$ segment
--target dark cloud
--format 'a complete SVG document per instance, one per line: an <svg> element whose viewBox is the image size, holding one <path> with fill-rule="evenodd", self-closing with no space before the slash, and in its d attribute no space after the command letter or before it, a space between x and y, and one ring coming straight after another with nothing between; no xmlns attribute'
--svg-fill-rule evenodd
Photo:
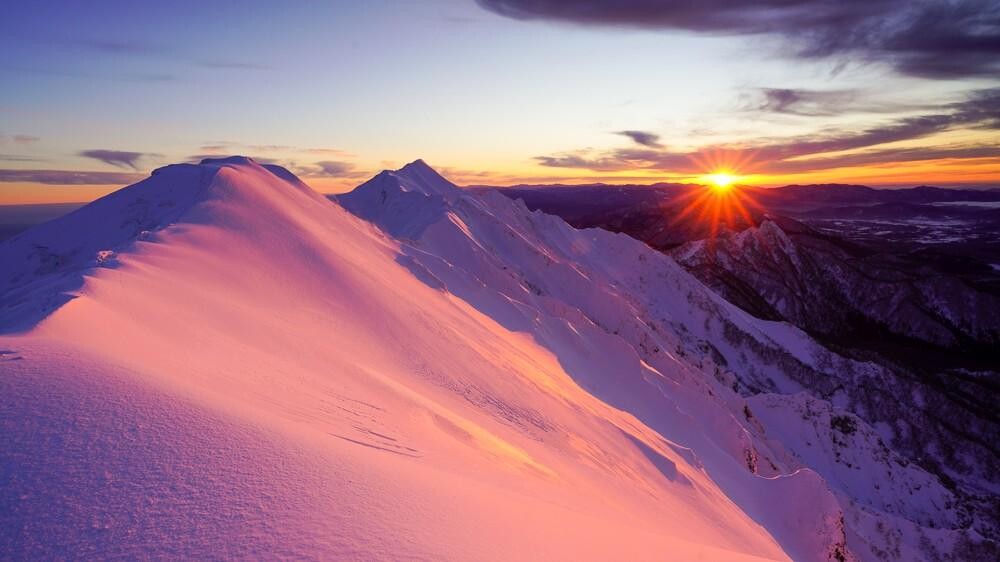
<svg viewBox="0 0 1000 562"><path fill-rule="evenodd" d="M8 170L0 169L0 182L16 182L37 183L55 185L125 185L133 183L143 178L142 174L110 172L71 171L63 170Z"/></svg>
<svg viewBox="0 0 1000 562"><path fill-rule="evenodd" d="M948 106L952 111L943 113L904 118L856 133L833 134L815 139L798 139L791 142L768 145L761 148L762 156L769 160L773 160L798 156L857 149L893 142L920 138L957 127L988 129L1000 129L1000 88L976 92L968 100Z"/></svg>
<svg viewBox="0 0 1000 562"><path fill-rule="evenodd" d="M33 144L39 141L41 139L36 136L22 134L18 134L13 136L13 140L16 144L25 145L25 146Z"/></svg>
<svg viewBox="0 0 1000 562"><path fill-rule="evenodd" d="M634 142L643 146L655 148L663 148L663 145L659 141L660 136L646 131L630 130L627 130L616 133L628 137Z"/></svg>
<svg viewBox="0 0 1000 562"><path fill-rule="evenodd" d="M89 158L94 159L110 165L123 168L128 167L138 171L137 163L141 159L148 156L159 156L154 154L138 152L123 151L99 149L80 151L77 155Z"/></svg>
<svg viewBox="0 0 1000 562"><path fill-rule="evenodd" d="M573 152L535 157L542 166L585 169L604 172L643 169L681 173L704 173L705 162L743 162L745 167L753 166L767 172L799 171L894 161L898 158L914 160L937 158L970 158L991 157L997 154L988 147L931 150L923 149L884 150L846 156L823 157L824 154L872 148L889 143L922 138L954 128L1000 130L1000 88L977 92L964 101L945 106L948 112L899 119L858 132L836 132L818 136L800 137L742 147L709 147L695 152L677 153L648 147L619 149L593 155L586 152ZM794 160L806 157L810 160Z"/></svg>
<svg viewBox="0 0 1000 562"><path fill-rule="evenodd" d="M688 0L476 0L479 5L498 14L515 19L560 21L584 25L618 26L689 31L723 35L774 35L785 39L791 46L791 54L804 58L847 56L888 63L903 74L935 78L952 78L972 76L995 76L1000 69L1000 3L993 0L702 0L697 2Z"/></svg>

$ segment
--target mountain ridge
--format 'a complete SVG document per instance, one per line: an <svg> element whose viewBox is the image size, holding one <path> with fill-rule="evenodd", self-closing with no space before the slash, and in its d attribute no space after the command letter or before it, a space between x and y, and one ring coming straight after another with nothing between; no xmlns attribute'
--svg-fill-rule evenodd
<svg viewBox="0 0 1000 562"><path fill-rule="evenodd" d="M179 203L151 224L133 225L128 205L140 199L158 209L149 191L177 192L171 169L76 216L110 222L109 231L134 235L140 226L160 227L153 235L120 250L112 267L99 267L71 235L53 252L79 255L72 268L42 274L82 276L82 286L25 334L0 337L0 401L5 421L0 451L18 467L17 479L0 491L5 522L0 533L2 550L26 557L73 557L92 548L106 554L258 557L276 553L295 558L390 557L404 552L434 559L466 559L487 544L510 556L549 555L650 558L663 551L722 559L787 559L773 539L656 433L583 393L544 350L411 275L390 237L321 196L300 191L261 166L230 162L221 167L206 163L211 193L173 219ZM54 226L42 226L0 246L0 256L44 238ZM202 193L198 168L183 168L187 194ZM217 449L199 435L215 435L235 445ZM135 483L158 501L155 507L131 491ZM116 460L132 458L123 449L140 454L134 467ZM92 521L103 529L100 541L90 538ZM673 512L674 526L655 524ZM85 419L75 411L75 404L87 404ZM66 433L66 422L85 429ZM53 438L65 445L46 448Z"/></svg>
<svg viewBox="0 0 1000 562"><path fill-rule="evenodd" d="M69 555L88 545L83 522L98 521L123 549L135 544L128 481L142 481L175 507L178 488L197 491L199 522L172 506L153 517L184 538L178 552L222 555L223 544L247 545L242 557L277 551L299 557L386 556L412 551L431 558L465 559L485 545L505 545L507 555L660 558L663 553L720 559L871 560L894 548L898 559L915 558L929 544L940 554L987 551L966 509L939 479L889 448L890 433L855 407L851 393L887 376L879 367L837 357L789 325L757 320L714 294L669 258L622 234L578 229L495 192L463 192L421 163L379 175L335 203L248 160L176 168L192 184L210 173L210 193L191 206L160 206L142 190L205 195L198 185L178 190L165 171L64 223L40 227L0 245L0 256L29 253L40 239L69 267L41 271L30 261L14 294L30 297L59 291L60 283L32 284L31 276L83 279L68 299L20 336L0 336L3 408L12 422L0 436L0 451L14 451L25 472L0 499L18 529L33 520L33 530L0 536L10 552ZM60 430L74 403L94 404L84 424L135 420L102 438L81 466L73 455L88 443ZM120 435L141 450L168 448L184 477L147 458L153 470L116 479ZM252 474L259 461L287 458L287 469L267 472L282 512L260 510L257 487L243 487L223 466ZM247 452L218 458L206 444L186 453L179 435L195 434L221 420L217 428ZM48 231L102 219L110 231L81 246L81 229L50 241ZM71 443L53 451L28 437L39 428ZM45 387L49 380L70 382L64 403ZM90 250L124 239L103 264ZM38 493L54 469L57 499ZM67 355L80 358L87 376L76 379ZM142 428L160 427L162 414L179 426L152 434ZM304 486L318 492L308 500L291 492ZM89 506L79 511L62 509L67 500ZM30 459L43 459L52 470L38 471ZM132 395L145 397L140 409L130 409ZM229 515L215 505L241 506ZM91 487L91 473L105 485Z"/></svg>

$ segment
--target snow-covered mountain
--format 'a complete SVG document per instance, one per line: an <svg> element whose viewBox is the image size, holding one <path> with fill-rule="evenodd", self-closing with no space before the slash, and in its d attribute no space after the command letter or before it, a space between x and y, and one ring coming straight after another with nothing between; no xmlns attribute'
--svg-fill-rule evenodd
<svg viewBox="0 0 1000 562"><path fill-rule="evenodd" d="M892 514L906 513L910 521L882 535L860 531L857 538L875 559L890 558L897 542L926 543L922 536L928 529L966 526L991 511L995 461L990 446L965 438L961 454L956 454L954 432L928 419L936 406L953 415L950 419L980 435L996 434L996 424L976 410L961 410L919 382L903 380L887 366L853 361L831 353L789 325L757 320L714 295L670 260L628 237L596 229L576 231L554 216L528 212L522 203L488 190L476 198L456 189L435 188L440 195L416 199L411 192L431 193L408 185L409 170L384 174L340 199L347 209L391 231L405 225L408 253L420 275L497 317L514 318L508 326L548 343L547 331L532 319L539 309L557 315L568 305L573 314L582 314L597 332L623 338L643 361L663 373L677 373L676 361L696 367L695 379L722 382L703 391L710 396L727 396L734 388L747 398L747 410L729 412L750 422L759 407L773 425L765 439L785 432L784 445L797 444L790 454L820 473L849 498L846 512L860 528L866 515L853 510L862 505ZM913 468L910 458L925 460L945 476L972 482L960 501L927 473L898 473L899 467ZM646 410L634 400L662 392L640 385L627 393L627 403L611 402L633 413ZM900 413L899 397L928 395L927 403ZM676 423L657 424L660 405L647 408L658 413L644 420L667 437ZM526 320L504 310L506 303L522 303L529 300ZM922 544L902 556L910 558L927 549ZM969 496L986 498L983 504L973 509ZM896 390L887 394L871 391L888 384ZM905 455L892 454L889 442L898 444ZM875 431L847 410L866 416ZM845 450L854 448L864 451L859 459ZM985 516L987 533L995 523ZM759 469L763 460L747 461ZM560 349L557 340L545 346ZM620 399L618 383L612 396ZM479 281L464 287L469 277ZM751 448L745 458L757 455ZM923 450L917 443L935 448Z"/></svg>
<svg viewBox="0 0 1000 562"><path fill-rule="evenodd" d="M667 257L624 235L574 228L495 192L472 193L456 188L421 161L380 174L334 204L282 169L236 157L162 168L146 180L0 244L0 550L17 558L388 558L451 559L902 560L992 555L995 526L968 490L996 496L995 481L975 454L947 486L893 445L913 416L893 427L879 422L873 387L888 380L885 368L836 356L788 324L758 320L725 301Z"/></svg>

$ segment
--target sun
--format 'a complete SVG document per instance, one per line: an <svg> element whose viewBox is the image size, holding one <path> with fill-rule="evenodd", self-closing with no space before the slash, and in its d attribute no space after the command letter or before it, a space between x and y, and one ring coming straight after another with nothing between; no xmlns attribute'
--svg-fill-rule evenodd
<svg viewBox="0 0 1000 562"><path fill-rule="evenodd" d="M704 177L712 184L714 189L721 191L727 191L734 183L738 178L734 175L724 171L719 171Z"/></svg>
<svg viewBox="0 0 1000 562"><path fill-rule="evenodd" d="M734 171L740 168L729 166L704 166L705 174L696 177L697 183L677 203L680 211L665 209L673 213L669 219L677 224L686 219L695 230L700 226L706 229L704 238L713 242L722 231L739 231L757 224L765 209L754 198L754 190L739 188L748 177Z"/></svg>

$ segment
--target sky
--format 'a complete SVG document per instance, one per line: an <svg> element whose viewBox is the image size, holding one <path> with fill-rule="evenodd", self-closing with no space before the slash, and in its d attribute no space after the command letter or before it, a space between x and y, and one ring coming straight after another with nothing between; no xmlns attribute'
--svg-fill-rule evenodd
<svg viewBox="0 0 1000 562"><path fill-rule="evenodd" d="M422 158L458 184L695 182L723 170L752 185L841 182L880 185L1000 186L1000 2L993 0L561 0L407 0L244 2L61 1L6 2L0 30L0 204L86 201L138 180L159 166L237 153L284 165L322 192L343 192L382 170Z"/></svg>

